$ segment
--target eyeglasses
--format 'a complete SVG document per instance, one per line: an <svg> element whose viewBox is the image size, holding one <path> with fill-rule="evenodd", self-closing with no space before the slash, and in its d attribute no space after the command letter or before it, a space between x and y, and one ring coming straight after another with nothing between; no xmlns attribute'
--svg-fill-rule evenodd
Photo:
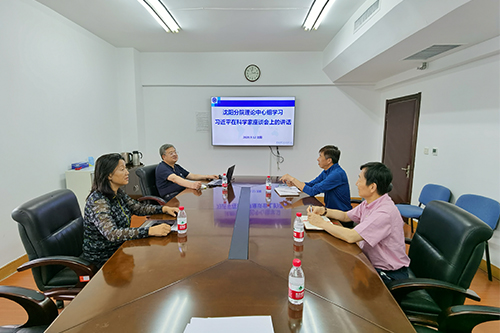
<svg viewBox="0 0 500 333"><path fill-rule="evenodd" d="M168 153L165 153L170 156L174 156L179 154L178 153L177 151L172 151Z"/></svg>

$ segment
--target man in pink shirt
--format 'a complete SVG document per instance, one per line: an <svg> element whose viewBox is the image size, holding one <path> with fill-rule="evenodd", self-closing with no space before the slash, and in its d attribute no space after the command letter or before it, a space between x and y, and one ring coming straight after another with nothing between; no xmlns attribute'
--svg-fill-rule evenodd
<svg viewBox="0 0 500 333"><path fill-rule="evenodd" d="M361 171L356 185L358 188L359 196L366 200L353 209L346 212L320 207L312 207L308 212L308 219L310 223L324 229L332 235L349 243L357 242L359 246L385 282L408 277L407 267L409 266L410 260L406 254L405 241L403 227L404 223L399 212L391 198L387 194L391 189L392 174L389 168L380 162L369 162L360 167ZM325 215L329 218L343 222L353 221L357 224L352 230L323 220L319 215Z"/></svg>

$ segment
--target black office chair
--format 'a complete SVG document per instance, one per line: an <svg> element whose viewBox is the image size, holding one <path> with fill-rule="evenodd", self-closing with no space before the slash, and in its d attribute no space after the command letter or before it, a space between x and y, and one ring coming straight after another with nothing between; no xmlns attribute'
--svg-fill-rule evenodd
<svg viewBox="0 0 500 333"><path fill-rule="evenodd" d="M76 197L72 191L63 188L41 196L27 202L16 208L12 213L12 218L19 223L18 227L21 239L29 258L28 262L19 267L17 271L31 270L38 288L47 296L59 300L58 304L62 306L62 300L72 300L97 271L96 267L86 260L81 258L83 241L83 219L80 212L80 208Z"/></svg>
<svg viewBox="0 0 500 333"><path fill-rule="evenodd" d="M156 179L155 174L157 165L149 165L142 168L136 169L136 175L138 176L141 189L143 197L139 198L138 201L144 201L153 204L162 205L162 206L166 204L166 201L162 198L160 196L156 186Z"/></svg>
<svg viewBox="0 0 500 333"><path fill-rule="evenodd" d="M435 324L440 313L451 306L463 304L466 296L479 302L479 296L468 289L481 261L485 242L492 236L493 232L489 226L475 216L452 204L442 201L432 201L424 209L409 249L410 265L410 278L391 282L388 286L403 310L411 320L427 321L431 324Z"/></svg>
<svg viewBox="0 0 500 333"><path fill-rule="evenodd" d="M421 325L417 322L412 322L417 333L434 333L438 332L445 333L471 333L476 326L482 323L490 321L496 321L500 320L500 308L496 307L473 305L458 305L449 308L439 315L436 329L429 328Z"/></svg>
<svg viewBox="0 0 500 333"><path fill-rule="evenodd" d="M23 333L43 333L47 328L58 315L58 311L56 306L52 300L40 292L20 287L8 286L0 286L0 297L8 299L20 305L26 312L28 316L27 322L21 325L0 326L0 333L12 333L16 332Z"/></svg>

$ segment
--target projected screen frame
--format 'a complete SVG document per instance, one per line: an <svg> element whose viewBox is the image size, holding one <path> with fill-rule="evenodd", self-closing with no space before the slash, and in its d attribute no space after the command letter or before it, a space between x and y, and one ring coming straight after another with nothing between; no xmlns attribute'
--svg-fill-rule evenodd
<svg viewBox="0 0 500 333"><path fill-rule="evenodd" d="M290 147L294 145L295 137L295 109L296 101L295 97L287 96L211 96L211 140L212 146L281 146Z"/></svg>

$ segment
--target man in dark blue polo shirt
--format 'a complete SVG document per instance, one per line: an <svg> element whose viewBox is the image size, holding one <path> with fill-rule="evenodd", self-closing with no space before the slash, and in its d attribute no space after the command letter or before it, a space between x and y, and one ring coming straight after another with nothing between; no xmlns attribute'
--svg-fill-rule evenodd
<svg viewBox="0 0 500 333"><path fill-rule="evenodd" d="M181 166L175 163L178 161L178 155L174 146L170 144L165 144L160 147L159 151L162 161L158 165L156 169L156 186L161 197L168 201L169 200L186 188L198 190L201 188L201 184L200 180L209 180L218 178L218 175L206 175L192 174Z"/></svg>
<svg viewBox="0 0 500 333"><path fill-rule="evenodd" d="M352 209L350 201L350 192L347 175L338 163L341 152L336 146L328 145L319 150L319 156L317 160L319 167L323 169L322 173L312 181L304 183L288 174L282 176L280 180L286 182L289 186L293 185L297 187L305 193L311 196L314 196L320 193L324 193L325 207L338 210L345 211Z"/></svg>

